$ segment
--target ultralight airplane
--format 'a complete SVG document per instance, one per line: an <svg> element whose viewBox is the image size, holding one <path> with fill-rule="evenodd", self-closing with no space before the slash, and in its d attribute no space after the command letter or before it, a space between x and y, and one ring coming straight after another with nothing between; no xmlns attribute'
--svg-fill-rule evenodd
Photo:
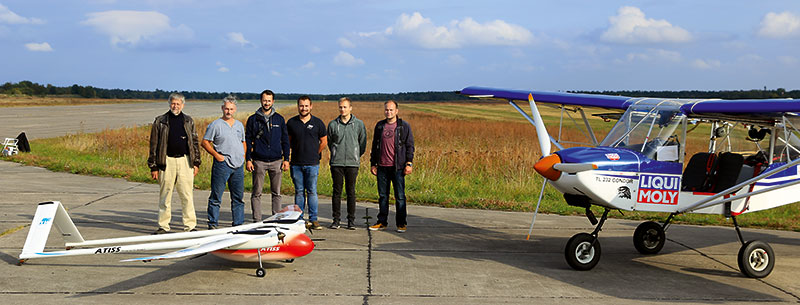
<svg viewBox="0 0 800 305"><path fill-rule="evenodd" d="M778 207L798 201L796 195L800 192L798 166L800 162L800 102L788 99L732 100L649 98L497 89L481 87L466 87L459 93L473 97L506 100L535 127L543 157L533 166L545 179L539 201L548 183L562 193L567 204L585 209L589 221L596 226L593 232L576 234L566 243L565 256L568 265L577 270L590 270L599 262L601 251L598 235L611 210L666 212L670 214L662 224L651 221L641 223L633 233L633 244L641 254L657 254L666 242L665 232L674 216L685 213L716 214L731 218L741 246L737 258L740 271L747 277L762 278L770 275L775 263L775 253L766 242L758 240L745 241L736 220L737 215ZM684 166L687 149L687 135L701 123L710 124L710 134L701 136L708 138L708 149L692 155ZM567 117L586 134L590 142L587 146L564 148L561 143L579 144L561 140L561 129ZM560 109L559 139L551 137L546 129L536 102ZM605 111L594 115L607 121L618 120L603 140L597 140L583 108ZM590 209L592 205L601 206L604 210L599 222ZM531 109L530 117L514 101L528 101ZM581 114L583 127L572 115ZM560 149L551 154L551 142Z"/></svg>
<svg viewBox="0 0 800 305"><path fill-rule="evenodd" d="M262 260L268 260L292 262L297 258L309 254L314 248L314 244L305 233L306 227L302 217L302 211L296 206L288 206L278 213L260 222L212 230L94 240L84 240L77 228L63 206L59 201L39 203L24 246L19 258L20 265L29 259L50 258L66 256L110 254L175 249L180 250L160 255L141 257L121 260L121 262L139 261L148 262L155 260L171 259L203 255L209 253L228 260L243 262L259 262L259 267L256 271L257 277L264 277L266 273L262 264ZM45 252L44 248L53 224L64 239L66 250Z"/></svg>

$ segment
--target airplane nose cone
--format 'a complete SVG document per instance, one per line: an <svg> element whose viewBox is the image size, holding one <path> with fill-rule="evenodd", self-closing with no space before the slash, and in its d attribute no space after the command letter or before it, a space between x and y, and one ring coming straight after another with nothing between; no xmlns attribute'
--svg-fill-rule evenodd
<svg viewBox="0 0 800 305"><path fill-rule="evenodd" d="M553 166L555 164L561 163L561 158L556 154L552 154L541 159L534 165L534 169L541 175L549 180L554 181L559 180L561 173L561 171L554 169Z"/></svg>

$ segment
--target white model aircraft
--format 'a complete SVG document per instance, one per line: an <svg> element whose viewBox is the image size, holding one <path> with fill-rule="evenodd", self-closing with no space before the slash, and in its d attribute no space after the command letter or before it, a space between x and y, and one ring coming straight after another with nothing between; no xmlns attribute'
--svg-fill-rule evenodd
<svg viewBox="0 0 800 305"><path fill-rule="evenodd" d="M213 230L93 240L84 240L65 209L59 201L39 203L24 246L19 258L20 265L29 259L50 258L66 256L112 254L174 249L180 250L160 255L141 257L121 260L122 262L137 261L148 262L154 260L170 259L201 255L209 253L225 259L242 262L259 262L259 267L256 272L257 277L265 277L262 260L280 260L291 262L296 258L309 254L314 248L314 244L305 233L306 228L301 211L296 205L287 207L280 212L260 222ZM53 224L64 239L66 250L45 252L44 248Z"/></svg>
<svg viewBox="0 0 800 305"><path fill-rule="evenodd" d="M775 264L775 254L766 242L756 240L744 241L735 216L797 202L800 189L800 129L800 102L789 99L725 100L650 98L512 90L476 87L462 89L461 94L476 97L506 100L535 126L543 158L534 165L535 170L545 178L539 200L546 184L550 184L563 194L568 205L584 208L591 223L596 226L593 232L574 235L565 246L565 259L575 270L590 270L599 262L601 251L598 236L610 210L666 212L670 216L661 224L650 221L639 224L633 235L634 246L641 254L657 254L666 242L665 232L674 216L685 213L715 214L732 218L741 246L738 255L739 269L745 276L759 278L769 275ZM699 136L708 142L684 164L687 148L687 135L700 123L710 124L710 134ZM550 137L535 102L561 111L558 139ZM607 121L617 120L605 138L598 141L583 109L601 109L602 113L594 114ZM589 143L568 142L561 139L561 128L565 118L570 119L587 135ZM593 204L605 210L599 222L590 209ZM523 111L514 101L528 101L532 117ZM588 144L582 147L564 148L561 143ZM581 115L583 126L577 123L572 114ZM551 154L551 142L560 149Z"/></svg>

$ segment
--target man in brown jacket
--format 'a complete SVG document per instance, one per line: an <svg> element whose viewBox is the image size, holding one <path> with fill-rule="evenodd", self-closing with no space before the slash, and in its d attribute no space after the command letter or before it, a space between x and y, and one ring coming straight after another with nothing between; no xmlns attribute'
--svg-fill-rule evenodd
<svg viewBox="0 0 800 305"><path fill-rule="evenodd" d="M195 231L196 218L193 200L193 179L196 174L201 163L199 151L199 142L193 119L182 112L185 102L184 96L178 93L172 93L169 97L169 105L170 109L167 113L156 117L151 129L148 163L152 178L159 181L160 187L159 202L158 229L153 234L160 234L167 233L170 229L172 191L176 189L182 203L182 208L184 231Z"/></svg>

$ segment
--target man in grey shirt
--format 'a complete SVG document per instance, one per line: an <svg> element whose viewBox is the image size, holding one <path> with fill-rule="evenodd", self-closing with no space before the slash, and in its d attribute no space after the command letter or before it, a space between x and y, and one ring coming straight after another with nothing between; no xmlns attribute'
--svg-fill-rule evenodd
<svg viewBox="0 0 800 305"><path fill-rule="evenodd" d="M211 192L208 202L208 229L214 229L218 228L219 209L226 182L230 193L233 218L232 226L237 226L243 224L244 218L244 204L243 200L244 180L243 166L245 159L246 144L244 127L242 123L232 117L237 108L236 97L228 95L223 101L222 109L223 115L208 126L201 145L214 158L211 177Z"/></svg>

